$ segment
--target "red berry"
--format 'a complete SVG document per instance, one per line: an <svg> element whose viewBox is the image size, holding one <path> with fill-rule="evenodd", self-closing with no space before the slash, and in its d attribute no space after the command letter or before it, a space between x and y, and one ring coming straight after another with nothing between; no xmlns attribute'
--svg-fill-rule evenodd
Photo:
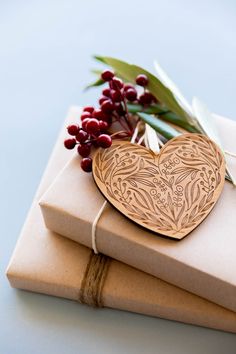
<svg viewBox="0 0 236 354"><path fill-rule="evenodd" d="M81 123L84 119L88 118L91 118L92 116L92 114L86 111L82 113L80 119L81 119Z"/></svg>
<svg viewBox="0 0 236 354"><path fill-rule="evenodd" d="M113 72L109 70L105 70L101 75L102 80L107 81L109 81L113 79L114 75L114 74Z"/></svg>
<svg viewBox="0 0 236 354"><path fill-rule="evenodd" d="M151 103L157 103L158 101L155 96L151 93L150 92L146 92L148 95L150 101L151 99Z"/></svg>
<svg viewBox="0 0 236 354"><path fill-rule="evenodd" d="M87 125L88 121L92 118L85 118L82 122L82 124L81 125L83 130L86 131L87 131Z"/></svg>
<svg viewBox="0 0 236 354"><path fill-rule="evenodd" d="M143 86L147 86L148 82L148 79L146 75L142 74L141 74L136 77L136 81L137 85L145 87Z"/></svg>
<svg viewBox="0 0 236 354"><path fill-rule="evenodd" d="M81 161L81 168L86 172L91 172L92 170L92 159L87 157L88 158L83 158Z"/></svg>
<svg viewBox="0 0 236 354"><path fill-rule="evenodd" d="M113 83L118 89L122 89L124 85L123 81L120 79L116 77L114 77L112 81L113 81Z"/></svg>
<svg viewBox="0 0 236 354"><path fill-rule="evenodd" d="M81 143L84 143L88 138L88 133L81 129L76 136L76 140Z"/></svg>
<svg viewBox="0 0 236 354"><path fill-rule="evenodd" d="M109 135L105 134L101 134L98 138L97 141L98 145L103 148L107 148L111 146L112 144L112 139Z"/></svg>
<svg viewBox="0 0 236 354"><path fill-rule="evenodd" d="M109 88L105 88L104 90L103 88L102 94L107 97L110 97L111 93L110 89Z"/></svg>
<svg viewBox="0 0 236 354"><path fill-rule="evenodd" d="M65 149L66 148L70 150L74 148L76 144L76 140L73 138L69 139L66 139L64 142Z"/></svg>
<svg viewBox="0 0 236 354"><path fill-rule="evenodd" d="M85 157L89 156L89 155L91 151L91 144L79 144L77 148L77 150L80 156Z"/></svg>
<svg viewBox="0 0 236 354"><path fill-rule="evenodd" d="M89 120L86 125L86 131L90 134L97 134L99 131L99 121L97 119L93 118L89 119Z"/></svg>
<svg viewBox="0 0 236 354"><path fill-rule="evenodd" d="M108 123L109 124L111 123L112 119L112 117L110 115L103 113L101 109L96 109L93 113L93 117L99 120L102 120Z"/></svg>
<svg viewBox="0 0 236 354"><path fill-rule="evenodd" d="M128 84L124 84L124 92L128 90L129 89L135 89L134 85L127 83Z"/></svg>
<svg viewBox="0 0 236 354"><path fill-rule="evenodd" d="M137 97L137 91L133 88L134 89L129 88L125 93L125 97L131 102L135 101Z"/></svg>
<svg viewBox="0 0 236 354"><path fill-rule="evenodd" d="M113 101L107 100L103 102L101 106L101 109L103 113L111 113L114 109L114 104L111 102Z"/></svg>
<svg viewBox="0 0 236 354"><path fill-rule="evenodd" d="M86 112L92 113L94 111L94 107L91 106L87 106L83 108L83 111Z"/></svg>
<svg viewBox="0 0 236 354"><path fill-rule="evenodd" d="M69 125L67 128L68 133L73 136L77 135L79 131L80 128L79 127L77 124L72 124L74 125Z"/></svg>
<svg viewBox="0 0 236 354"><path fill-rule="evenodd" d="M108 98L104 96L101 96L99 100L99 104L102 105L102 103L106 101L107 99L108 101Z"/></svg>
<svg viewBox="0 0 236 354"><path fill-rule="evenodd" d="M106 115L103 113L101 109L95 109L93 113L93 117L99 120L104 120L106 119Z"/></svg>
<svg viewBox="0 0 236 354"><path fill-rule="evenodd" d="M108 114L105 114L102 120L102 121L107 122L108 125L112 123L112 116Z"/></svg>
<svg viewBox="0 0 236 354"><path fill-rule="evenodd" d="M123 81L120 79L116 77L114 77L109 83L110 88L116 90L122 89L124 85Z"/></svg>
<svg viewBox="0 0 236 354"><path fill-rule="evenodd" d="M100 120L102 121L99 121L99 125L100 131L106 131L108 127L108 123L104 121Z"/></svg>
<svg viewBox="0 0 236 354"><path fill-rule="evenodd" d="M151 94L153 98L152 101L154 103L158 103L158 99L152 94Z"/></svg>
<svg viewBox="0 0 236 354"><path fill-rule="evenodd" d="M122 98L122 96L121 92L116 90L112 90L111 95L112 101L115 102L121 102Z"/></svg>
<svg viewBox="0 0 236 354"><path fill-rule="evenodd" d="M151 104L153 100L153 95L151 93L147 92L143 93L141 96L140 94L139 101L140 103L144 105L145 104Z"/></svg>

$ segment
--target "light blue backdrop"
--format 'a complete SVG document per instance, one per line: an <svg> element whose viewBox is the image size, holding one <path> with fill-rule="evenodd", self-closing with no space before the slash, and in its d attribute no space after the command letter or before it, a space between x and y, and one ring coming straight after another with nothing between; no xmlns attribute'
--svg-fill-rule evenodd
<svg viewBox="0 0 236 354"><path fill-rule="evenodd" d="M12 290L5 279L4 272L27 212L68 107L72 104L87 104L96 101L97 92L93 91L83 94L82 89L92 78L89 70L95 66L90 56L95 53L115 56L134 62L151 70L153 59L157 59L181 88L189 100L194 94L203 99L213 111L236 119L235 91L236 75L235 69L236 55L236 0L216 0L130 1L124 0L116 1L24 0L0 1L0 143L1 182L0 186L1 244L0 248L1 274L0 303L0 350L1 354L102 353L158 353L162 354L185 353L231 354L236 352L236 336L219 332L133 314L109 310L98 311L64 300Z"/></svg>

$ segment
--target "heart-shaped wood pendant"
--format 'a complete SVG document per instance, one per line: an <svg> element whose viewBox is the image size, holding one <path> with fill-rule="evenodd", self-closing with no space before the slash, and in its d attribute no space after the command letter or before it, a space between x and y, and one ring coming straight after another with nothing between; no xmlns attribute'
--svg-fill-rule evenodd
<svg viewBox="0 0 236 354"><path fill-rule="evenodd" d="M122 141L114 142L109 149L100 149L95 153L93 164L93 175L98 188L111 204L127 217L138 224L157 233L177 239L183 238L201 223L211 211L219 197L224 184L225 174L225 163L223 155L217 145L206 136L197 134L184 134L171 140L164 145L159 154L155 154L150 150L138 145Z"/></svg>

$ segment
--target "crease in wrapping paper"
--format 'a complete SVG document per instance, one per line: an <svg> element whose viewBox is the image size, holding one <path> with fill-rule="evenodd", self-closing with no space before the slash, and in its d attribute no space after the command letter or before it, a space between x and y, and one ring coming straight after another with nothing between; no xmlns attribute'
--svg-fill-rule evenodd
<svg viewBox="0 0 236 354"><path fill-rule="evenodd" d="M68 160L71 153L65 150L62 143L64 134L61 134L48 165L32 206L8 266L7 275L12 286L23 289L74 300L78 300L79 293L91 253L89 249L68 239L59 236L45 228L38 204L38 199ZM236 314L223 308L154 277L139 271L120 262L110 259L106 278L102 285L102 304L107 307L115 308L178 321L229 331L236 332ZM66 123L76 120L80 110L76 107L70 110Z"/></svg>
<svg viewBox="0 0 236 354"><path fill-rule="evenodd" d="M169 240L155 235L136 226L112 207L106 208L99 221L97 228L97 246L100 252L145 272L155 276L227 308L236 311L236 254L236 240L235 236L236 220L234 216L236 208L236 190L229 182L225 182L223 191L215 207L204 221L184 239L180 241ZM81 171L79 159L74 156L41 199L40 203L46 225L51 230L91 248L91 229L93 221L104 201L91 176ZM224 148L230 151L236 151L236 123L228 119L215 116L216 122L220 132ZM228 165L234 170L236 166L235 160L231 160ZM66 193L67 198L63 198Z"/></svg>

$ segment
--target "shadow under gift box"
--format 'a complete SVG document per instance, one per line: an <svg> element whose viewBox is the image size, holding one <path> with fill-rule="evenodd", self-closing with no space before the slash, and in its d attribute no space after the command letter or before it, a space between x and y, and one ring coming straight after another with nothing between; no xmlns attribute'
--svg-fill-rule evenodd
<svg viewBox="0 0 236 354"><path fill-rule="evenodd" d="M236 188L226 180L222 194L212 211L204 221L190 234L181 241L171 240L150 232L136 225L110 205L106 207L99 220L96 231L96 241L98 250L102 253L186 290L236 312L236 219L235 215L236 207ZM104 201L103 197L94 182L91 174L84 173L80 167L80 160L75 155L42 197L40 203L46 225L49 229L83 245L92 248L91 233L92 224ZM214 116L225 150L236 152L236 123L226 118ZM232 171L236 171L236 159L231 158L228 163Z"/></svg>
<svg viewBox="0 0 236 354"><path fill-rule="evenodd" d="M79 244L58 235L46 229L42 217L38 203L38 199L70 157L71 153L63 148L64 129L57 143L40 185L11 259L7 271L7 275L12 286L23 289L70 299L77 300L88 261L91 254L91 250ZM164 318L208 327L232 332L236 332L236 314L223 308L147 274L112 259L110 265L103 289L103 301L105 306ZM70 110L66 123L76 120L80 110L75 107Z"/></svg>

